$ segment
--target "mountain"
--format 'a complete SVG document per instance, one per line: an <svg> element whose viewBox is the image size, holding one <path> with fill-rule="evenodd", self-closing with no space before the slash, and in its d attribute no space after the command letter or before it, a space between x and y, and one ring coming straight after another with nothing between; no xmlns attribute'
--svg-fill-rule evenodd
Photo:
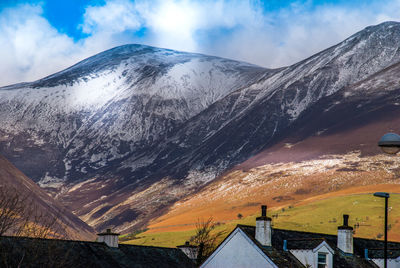
<svg viewBox="0 0 400 268"><path fill-rule="evenodd" d="M104 174L111 174L112 180L100 178L100 186L92 189L84 195L85 199L70 204L65 198L61 200L72 207L82 209L90 208L90 204L97 200L102 200L117 189L141 179L130 176L131 171L151 163L156 155L148 152L148 148L163 141L164 137L180 128L182 124L202 111L217 100L238 89L249 85L269 71L256 66L220 58L137 45L127 45L104 52L81 62L66 70L32 83L26 83L0 88L0 117L3 123L0 129L0 149L14 164L43 187L60 198L68 191L73 191L82 184L92 180ZM121 166L121 161L132 159L141 159Z"/></svg>
<svg viewBox="0 0 400 268"><path fill-rule="evenodd" d="M354 196L360 193L367 193L372 199L372 193L378 191L397 193L399 185L400 157L382 154L377 145L379 138L388 132L398 132L400 121L400 63L396 63L353 85L346 87L331 95L320 100L306 111L281 135L281 139L264 150L229 170L194 194L176 203L162 216L152 221L149 229L166 231L195 222L193 219L209 217L211 212L215 221L230 221L236 219L239 213L244 216L257 215L261 204L266 204L270 207L289 208L300 204L314 201L317 196L322 194L325 198L339 196ZM335 208L337 214L348 213L357 213L354 202L353 206ZM295 229L311 228L307 225L302 225L284 218L284 222ZM193 228L189 225L185 228Z"/></svg>
<svg viewBox="0 0 400 268"><path fill-rule="evenodd" d="M8 189L15 189L17 194L21 198L28 196L28 200L32 202L28 205L35 208L35 212L39 215L43 215L57 218L60 221L49 227L59 230L65 229L65 234L69 239L89 240L93 240L95 236L94 234L94 230L69 211L57 201L52 198L42 189L15 167L8 160L1 156L0 157L0 186L8 191L10 195L16 194ZM40 217L37 223L42 223Z"/></svg>
<svg viewBox="0 0 400 268"><path fill-rule="evenodd" d="M157 142L174 129L232 91L248 85L257 80L266 70L251 65L213 57L178 52L137 45L129 45L115 48L85 60L66 70L38 81L1 88L0 93L1 104L0 113L3 123L1 128L3 144L2 151L19 167L42 186L54 186L59 189L62 185L79 181L101 173L101 169L111 167L113 163L129 157L138 158L148 147ZM137 165L146 165L152 161L153 156L148 155ZM42 158L30 157L41 152Z"/></svg>
<svg viewBox="0 0 400 268"><path fill-rule="evenodd" d="M63 71L32 83L26 83L0 88L0 117L3 121L0 131L0 151L18 167L70 208L86 222L98 230L114 225L120 232L142 227L149 221L167 212L171 205L190 196L222 174L247 160L250 167L276 161L275 156L265 152L286 139L302 140L317 133L322 133L336 124L337 116L357 115L367 107L368 101L356 98L347 106L340 106L348 96L369 96L370 102L379 101L387 82L395 84L396 63L400 62L400 23L387 22L379 25L368 27L340 43L294 65L283 68L271 70L244 63L203 55L186 53L138 45L121 46L101 53ZM385 95L386 100L394 104L396 89ZM356 87L368 82L377 87ZM386 80L373 80L381 74ZM348 152L344 144L342 152ZM321 156L309 154L310 158ZM349 123L349 129L356 125Z"/></svg>

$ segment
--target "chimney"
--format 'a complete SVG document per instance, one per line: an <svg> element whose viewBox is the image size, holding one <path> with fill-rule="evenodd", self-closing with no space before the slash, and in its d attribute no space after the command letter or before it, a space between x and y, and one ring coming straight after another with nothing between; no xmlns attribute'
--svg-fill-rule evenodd
<svg viewBox="0 0 400 268"><path fill-rule="evenodd" d="M266 214L267 207L266 205L262 205L261 207L262 211L261 216L256 218L256 225L255 238L261 245L266 246L271 246L271 231L272 233L271 226L271 218L267 217Z"/></svg>
<svg viewBox="0 0 400 268"><path fill-rule="evenodd" d="M197 246L191 245L190 245L189 241L186 241L184 245L177 246L177 248L178 248L184 253L192 260L195 261L197 260L199 248Z"/></svg>
<svg viewBox="0 0 400 268"><path fill-rule="evenodd" d="M107 229L106 232L100 233L98 235L97 242L103 242L107 244L110 247L118 248L118 237L120 234L111 232L111 229Z"/></svg>
<svg viewBox="0 0 400 268"><path fill-rule="evenodd" d="M345 253L349 254L353 254L353 228L348 225L348 223L349 215L345 214L343 216L343 225L338 227L337 246L337 247Z"/></svg>

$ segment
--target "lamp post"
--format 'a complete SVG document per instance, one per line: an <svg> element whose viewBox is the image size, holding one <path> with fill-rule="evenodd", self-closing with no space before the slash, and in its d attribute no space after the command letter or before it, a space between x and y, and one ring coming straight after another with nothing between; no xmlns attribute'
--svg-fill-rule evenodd
<svg viewBox="0 0 400 268"><path fill-rule="evenodd" d="M379 140L378 145L382 150L384 153L391 154L397 154L400 150L400 135L399 135L395 133L388 133L384 135L383 135L381 139ZM377 192L373 195L377 197L385 198L385 223L384 244L384 268L387 268L387 231L388 223L387 225L388 219L388 198L390 197L389 193L381 192Z"/></svg>
<svg viewBox="0 0 400 268"><path fill-rule="evenodd" d="M400 135L393 133L388 133L384 135L383 135L381 139L379 140L378 145L382 150L384 152L388 154L395 154L399 152L400 150Z"/></svg>
<svg viewBox="0 0 400 268"><path fill-rule="evenodd" d="M373 195L377 197L385 198L385 223L384 242L384 268L387 268L387 238L388 220L388 198L390 197L389 193L383 192L377 192Z"/></svg>

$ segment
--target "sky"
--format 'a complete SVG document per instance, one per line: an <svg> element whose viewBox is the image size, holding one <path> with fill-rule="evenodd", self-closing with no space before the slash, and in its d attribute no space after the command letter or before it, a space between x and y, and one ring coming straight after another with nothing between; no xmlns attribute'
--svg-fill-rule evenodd
<svg viewBox="0 0 400 268"><path fill-rule="evenodd" d="M391 20L400 22L400 0L373 1L317 0L300 0L296 1L272 0L88 0L0 0L0 86L39 79L64 69L86 58L103 51L124 44L136 43L177 50L207 54L248 62L269 68L276 68L293 64L341 41L368 26Z"/></svg>

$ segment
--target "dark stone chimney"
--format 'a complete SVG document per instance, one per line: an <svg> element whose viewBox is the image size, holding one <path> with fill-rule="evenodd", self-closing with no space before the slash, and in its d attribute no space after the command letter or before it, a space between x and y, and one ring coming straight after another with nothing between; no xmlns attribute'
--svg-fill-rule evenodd
<svg viewBox="0 0 400 268"><path fill-rule="evenodd" d="M261 215L262 217L266 217L266 213L267 207L266 205L262 205L261 207L262 211Z"/></svg>
<svg viewBox="0 0 400 268"><path fill-rule="evenodd" d="M343 216L343 226L348 226L348 223L349 215L345 214Z"/></svg>

